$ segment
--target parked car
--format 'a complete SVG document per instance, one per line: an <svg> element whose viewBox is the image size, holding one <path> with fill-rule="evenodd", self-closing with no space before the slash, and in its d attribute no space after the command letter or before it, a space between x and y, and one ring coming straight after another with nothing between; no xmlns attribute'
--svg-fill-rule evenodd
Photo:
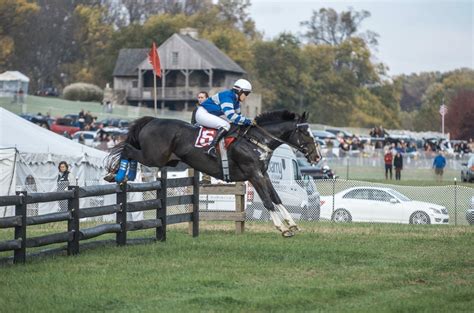
<svg viewBox="0 0 474 313"><path fill-rule="evenodd" d="M53 87L47 87L37 90L35 94L38 96L46 96L57 97L59 96L59 92L58 92L57 88Z"/></svg>
<svg viewBox="0 0 474 313"><path fill-rule="evenodd" d="M79 138L80 140L81 134L84 138L84 144L88 146L95 147L99 145L98 136L98 132L96 131L76 131L72 137L72 140L76 142L80 142Z"/></svg>
<svg viewBox="0 0 474 313"><path fill-rule="evenodd" d="M354 136L353 134L347 131L341 129L335 128L326 128L325 131L333 134L336 136L344 138L344 139L351 138Z"/></svg>
<svg viewBox="0 0 474 313"><path fill-rule="evenodd" d="M466 218L468 222L470 225L474 225L474 195L471 199L470 207L469 208L466 213Z"/></svg>
<svg viewBox="0 0 474 313"><path fill-rule="evenodd" d="M313 135L315 138L324 139L336 139L336 135L333 134L333 133L323 130L312 130Z"/></svg>
<svg viewBox="0 0 474 313"><path fill-rule="evenodd" d="M113 127L124 128L128 128L128 127L130 123L128 120L120 119L105 119L100 121L96 124L101 125L98 127Z"/></svg>
<svg viewBox="0 0 474 313"><path fill-rule="evenodd" d="M470 182L474 181L474 153L469 159L467 163L462 163L461 176L461 180L464 182L468 181Z"/></svg>
<svg viewBox="0 0 474 313"><path fill-rule="evenodd" d="M50 117L39 115L24 114L20 114L19 116L33 123L49 130L50 129L50 125L54 122L55 119Z"/></svg>
<svg viewBox="0 0 474 313"><path fill-rule="evenodd" d="M300 167L300 170L303 175L308 175L315 179L330 179L337 178L334 171L327 164L324 160L316 164L310 164L305 157L297 157L297 161Z"/></svg>
<svg viewBox="0 0 474 313"><path fill-rule="evenodd" d="M61 135L65 133L65 132L72 136L75 132L79 131L81 129L78 127L74 126L73 120L68 118L57 118L50 126L50 130Z"/></svg>
<svg viewBox="0 0 474 313"><path fill-rule="evenodd" d="M449 216L446 208L436 204L412 200L399 192L390 188L372 187L353 187L334 194L334 213L333 210L333 196L325 196L321 197L321 218L323 218L337 222L371 222L394 223L427 224L449 224Z"/></svg>

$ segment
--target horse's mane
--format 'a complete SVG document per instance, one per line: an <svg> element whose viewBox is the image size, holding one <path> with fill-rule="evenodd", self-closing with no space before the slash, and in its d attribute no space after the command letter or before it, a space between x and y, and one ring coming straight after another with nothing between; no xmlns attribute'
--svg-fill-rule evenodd
<svg viewBox="0 0 474 313"><path fill-rule="evenodd" d="M255 118L256 121L258 125L261 125L283 121L294 121L297 116L296 114L287 110L277 110L279 111L274 111L266 112L262 113Z"/></svg>

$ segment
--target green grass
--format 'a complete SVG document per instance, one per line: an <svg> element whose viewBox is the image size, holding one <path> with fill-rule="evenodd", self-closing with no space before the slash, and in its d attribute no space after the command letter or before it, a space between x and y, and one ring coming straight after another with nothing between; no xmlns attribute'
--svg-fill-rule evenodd
<svg viewBox="0 0 474 313"><path fill-rule="evenodd" d="M429 312L471 312L474 304L474 228L470 227L353 224L339 225L329 223L303 224L305 231L290 239L283 239L269 224L249 223L245 235L233 235L232 223L203 223L200 236L194 239L187 235L184 227L170 229L166 243L157 243L120 247L110 246L86 250L76 257L57 256L32 259L22 266L0 266L0 312L65 312L69 311L164 312ZM152 236L151 231L135 235ZM36 231L47 231L43 225Z"/></svg>
<svg viewBox="0 0 474 313"><path fill-rule="evenodd" d="M14 104L11 103L11 98L0 98L0 106L16 114L27 113L36 114L40 112L44 115L49 112L52 117L60 117L66 114L77 114L82 108L86 111L91 111L92 115L97 116L99 120L108 117L133 119L147 115L154 116L154 110L150 108L144 107L123 106L119 105L114 106L113 113L105 113L100 103L92 102L87 102L71 101L53 97L41 97L28 95L24 105ZM169 118L177 118L190 119L191 112L185 112L183 113L170 111L166 111L162 113L159 113L160 117Z"/></svg>

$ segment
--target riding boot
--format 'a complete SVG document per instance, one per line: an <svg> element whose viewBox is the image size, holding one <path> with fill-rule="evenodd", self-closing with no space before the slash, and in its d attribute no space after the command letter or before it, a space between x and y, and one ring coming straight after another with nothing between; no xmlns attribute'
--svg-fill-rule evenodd
<svg viewBox="0 0 474 313"><path fill-rule="evenodd" d="M215 137L211 143L210 142L210 147L207 151L206 153L211 156L215 158L217 158L216 147L217 144L220 140L222 138L226 135L228 131L224 128L220 127L222 128L219 128Z"/></svg>

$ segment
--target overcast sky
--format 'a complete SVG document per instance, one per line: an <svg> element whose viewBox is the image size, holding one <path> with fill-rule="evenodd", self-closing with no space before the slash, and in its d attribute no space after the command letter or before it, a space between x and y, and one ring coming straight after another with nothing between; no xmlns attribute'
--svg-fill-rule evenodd
<svg viewBox="0 0 474 313"><path fill-rule="evenodd" d="M304 28L300 26L300 22L309 20L313 11L325 7L330 7L340 12L352 6L356 11L367 10L372 14L362 23L362 31L371 30L380 35L378 49L375 53L376 60L389 66L391 75L417 73L424 71L447 71L462 67L474 68L474 26L473 22L474 10L474 0L390 0L368 1L352 1L342 0L336 1L284 0L251 0L252 5L249 11L256 24L257 29L264 32L265 39L271 39L285 30L296 34L304 32Z"/></svg>

